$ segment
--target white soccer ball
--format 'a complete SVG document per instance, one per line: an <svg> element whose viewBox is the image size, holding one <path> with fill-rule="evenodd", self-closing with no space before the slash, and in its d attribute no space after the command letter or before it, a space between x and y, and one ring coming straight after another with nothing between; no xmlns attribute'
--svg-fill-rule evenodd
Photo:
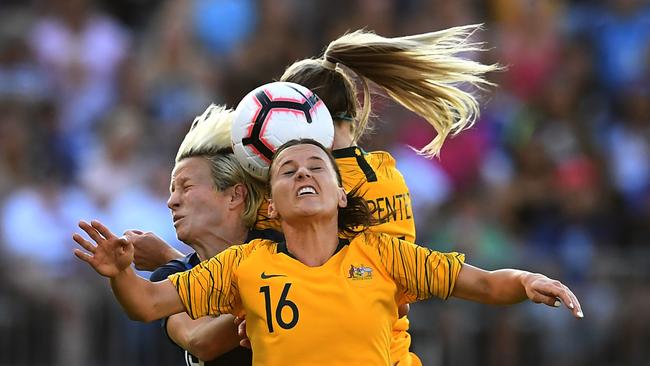
<svg viewBox="0 0 650 366"><path fill-rule="evenodd" d="M274 153L281 145L293 139L308 138L314 139L326 147L331 148L334 137L334 128L331 116L326 106L318 96L308 89L298 84L286 82L273 82L256 88L243 98L237 106L232 124L231 136L234 154L243 167L252 175L260 179L266 179L269 166Z"/></svg>

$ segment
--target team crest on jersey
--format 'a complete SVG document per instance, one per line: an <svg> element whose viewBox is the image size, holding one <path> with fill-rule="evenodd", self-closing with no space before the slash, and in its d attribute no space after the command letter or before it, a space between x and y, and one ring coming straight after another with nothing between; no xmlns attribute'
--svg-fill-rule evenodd
<svg viewBox="0 0 650 366"><path fill-rule="evenodd" d="M348 278L354 280L368 280L372 279L372 268L364 266L363 264L362 264L358 266L350 265L349 274Z"/></svg>

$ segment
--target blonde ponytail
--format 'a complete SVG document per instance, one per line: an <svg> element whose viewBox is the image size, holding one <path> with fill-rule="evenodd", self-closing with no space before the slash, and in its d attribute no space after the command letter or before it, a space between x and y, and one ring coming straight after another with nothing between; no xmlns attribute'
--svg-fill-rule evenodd
<svg viewBox="0 0 650 366"><path fill-rule="evenodd" d="M481 25L467 25L430 33L394 38L386 38L368 31L360 30L345 35L329 44L322 60L304 60L291 66L283 75L296 80L302 78L299 73L307 71L303 66L310 65L311 70L318 65L322 68L323 61L338 65L332 73L340 73L348 82L346 93L354 99L348 103L355 105L346 111L354 120L354 131L355 141L366 131L371 109L368 83L372 82L384 89L389 96L404 107L416 113L428 121L437 132L437 136L418 152L429 157L438 155L447 136L471 127L479 115L479 105L472 92L460 88L476 87L481 89L484 85L493 85L483 77L485 73L501 69L498 65L486 65L464 58L460 54L485 50L482 43L469 40ZM344 69L352 71L362 82L363 105L359 106L356 97L356 89ZM313 90L323 99L333 113L328 103L328 95L321 95L316 89L323 86L313 81L304 85ZM335 95L333 90L329 95Z"/></svg>

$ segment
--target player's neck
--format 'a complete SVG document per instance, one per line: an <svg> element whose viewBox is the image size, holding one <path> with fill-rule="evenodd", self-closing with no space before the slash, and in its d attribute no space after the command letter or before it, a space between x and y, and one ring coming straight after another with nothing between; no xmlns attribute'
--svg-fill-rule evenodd
<svg viewBox="0 0 650 366"><path fill-rule="evenodd" d="M334 150L346 148L354 145L353 135L351 129L351 124L348 122L344 122L340 123L338 122L334 124L335 128L334 130L335 134L334 135L334 139L332 149Z"/></svg>
<svg viewBox="0 0 650 366"><path fill-rule="evenodd" d="M232 245L242 244L245 240L247 236L247 229L243 226L218 227L212 228L196 239L191 245L198 255L201 260L206 260L218 254Z"/></svg>
<svg viewBox="0 0 650 366"><path fill-rule="evenodd" d="M311 267L321 266L329 260L335 252L338 245L338 227L336 218L332 220L294 224L294 225L283 223L282 227L286 242L288 251L297 259L304 264Z"/></svg>

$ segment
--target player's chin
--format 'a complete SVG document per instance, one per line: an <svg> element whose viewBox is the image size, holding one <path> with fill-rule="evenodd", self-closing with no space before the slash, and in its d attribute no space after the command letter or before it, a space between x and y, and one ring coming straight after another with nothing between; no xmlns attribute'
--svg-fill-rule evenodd
<svg viewBox="0 0 650 366"><path fill-rule="evenodd" d="M332 208L322 202L306 202L306 201L298 206L297 214L296 215L302 218L312 220L319 217L328 218L336 214L337 209L336 207Z"/></svg>
<svg viewBox="0 0 650 366"><path fill-rule="evenodd" d="M315 197L300 197L296 199L296 210L302 214L311 215L319 214L324 211L324 205Z"/></svg>
<svg viewBox="0 0 650 366"><path fill-rule="evenodd" d="M288 210L280 216L286 221L298 222L303 221L310 221L313 217L318 215L318 210L308 207L303 206L305 205L297 205Z"/></svg>
<svg viewBox="0 0 650 366"><path fill-rule="evenodd" d="M190 236L188 232L183 226L178 226L180 227L176 227L176 235L178 240L182 242L187 243L190 238Z"/></svg>

